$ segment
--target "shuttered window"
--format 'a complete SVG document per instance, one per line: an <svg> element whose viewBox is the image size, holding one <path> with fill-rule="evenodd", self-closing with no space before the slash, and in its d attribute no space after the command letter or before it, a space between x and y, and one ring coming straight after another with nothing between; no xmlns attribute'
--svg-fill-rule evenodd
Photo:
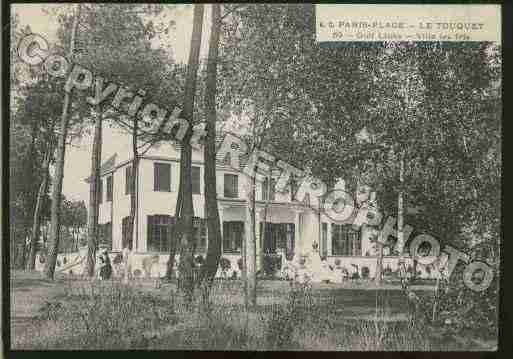
<svg viewBox="0 0 513 359"><path fill-rule="evenodd" d="M98 228L99 234L99 241L102 245L102 246L107 248L112 251L112 227L111 222L109 222L104 224L99 224Z"/></svg>
<svg viewBox="0 0 513 359"><path fill-rule="evenodd" d="M275 179L271 179L269 185L269 178L267 178L263 181L262 186L262 198L263 200L267 200L274 201L275 199L276 185L276 181Z"/></svg>
<svg viewBox="0 0 513 359"><path fill-rule="evenodd" d="M107 176L106 182L107 180L107 190L106 197L107 195L106 201L108 202L112 202L113 198L113 177L112 175L108 177Z"/></svg>
<svg viewBox="0 0 513 359"><path fill-rule="evenodd" d="M98 180L98 202L100 205L103 201L103 181L100 177Z"/></svg>
<svg viewBox="0 0 513 359"><path fill-rule="evenodd" d="M128 195L132 193L133 193L132 174L132 166L127 166L125 169L125 194Z"/></svg>
<svg viewBox="0 0 513 359"><path fill-rule="evenodd" d="M207 224L206 219L197 217L193 217L193 235L195 242L196 247L196 251L201 252L206 251L207 247Z"/></svg>
<svg viewBox="0 0 513 359"><path fill-rule="evenodd" d="M240 221L233 221L229 222L223 222L223 253L241 253L243 239L244 237L244 222Z"/></svg>
<svg viewBox="0 0 513 359"><path fill-rule="evenodd" d="M168 215L154 215L152 216L147 216L148 223L147 224L147 250L150 252L168 252L170 248L171 235L172 231L171 232L172 227L175 223L175 218Z"/></svg>
<svg viewBox="0 0 513 359"><path fill-rule="evenodd" d="M122 248L126 248L127 246L131 251L133 247L133 239L132 234L130 230L130 217L124 217L122 220Z"/></svg>
<svg viewBox="0 0 513 359"><path fill-rule="evenodd" d="M224 197L229 198L238 198L238 177L237 175L229 174L225 174L224 177Z"/></svg>
<svg viewBox="0 0 513 359"><path fill-rule="evenodd" d="M199 194L201 193L200 188L200 179L201 171L200 167L194 166L192 166L192 193L195 194Z"/></svg>
<svg viewBox="0 0 513 359"><path fill-rule="evenodd" d="M154 191L158 191L171 192L171 165L166 163L154 163Z"/></svg>

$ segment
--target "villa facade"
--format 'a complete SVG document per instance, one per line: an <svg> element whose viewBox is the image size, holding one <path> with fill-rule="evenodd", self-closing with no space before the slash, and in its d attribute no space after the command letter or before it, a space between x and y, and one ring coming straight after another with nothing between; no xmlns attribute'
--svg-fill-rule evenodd
<svg viewBox="0 0 513 359"><path fill-rule="evenodd" d="M377 253L372 238L374 230L366 225L356 228L351 224L352 220L336 222L319 209L320 197L327 189L322 182L314 180L318 187L307 184L300 192L291 181L288 191L279 192L273 191L280 172L273 172L270 184L265 181L257 182L256 195L256 236L257 270L262 270L266 261L274 261L278 275L291 259L321 256L332 268L343 267L350 273L358 272L360 276L372 278L375 274ZM144 273L144 260L150 257L158 264L152 271L151 276L163 276L169 255L170 229L175 223L175 209L178 192L180 164L180 144L168 143L151 149L140 158L138 182L135 191L137 205L134 221L134 233L131 244L127 232L129 220L132 167L132 157L115 154L102 164L101 169L99 216L101 246L108 249L113 257L127 246L132 248L135 269L139 268L140 273ZM248 161L248 156L243 154L235 161L233 149L238 147L231 144L220 145L226 138L218 140L217 167L217 195L222 234L222 256L231 262L226 274L231 277L240 276L240 261L244 236L246 196L248 177L242 170ZM208 241L205 213L203 148L199 145L193 148L192 159L192 177L196 254L205 257ZM385 255L383 262L385 268L396 269L398 257ZM340 180L334 188L344 189L344 181ZM300 200L294 196L301 192ZM80 253L69 256L79 258Z"/></svg>

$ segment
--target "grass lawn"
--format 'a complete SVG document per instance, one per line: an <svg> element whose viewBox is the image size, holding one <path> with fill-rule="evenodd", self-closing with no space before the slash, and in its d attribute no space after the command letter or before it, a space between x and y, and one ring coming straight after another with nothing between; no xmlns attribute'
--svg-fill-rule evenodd
<svg viewBox="0 0 513 359"><path fill-rule="evenodd" d="M10 310L11 332L11 339L24 331L31 323L32 319L37 316L41 307L48 301L64 293L63 278L53 281L49 281L43 278L42 274L36 272L14 271L10 271Z"/></svg>
<svg viewBox="0 0 513 359"><path fill-rule="evenodd" d="M116 281L96 282L59 278L54 282L44 281L39 273L11 272L11 342L14 348L26 349L177 349L262 350L282 349L303 350L433 350L490 349L489 345L469 340L444 336L409 319L407 311L408 305L404 295L397 286L386 285L378 289L370 282L359 282L339 284L314 284L309 291L293 290L288 282L264 280L258 282L257 308L249 311L244 308L242 282L237 280L216 280L211 297L212 306L207 310L197 303L183 303L178 295L174 284L164 284L157 289L153 280L138 280L125 287ZM419 296L432 296L432 287L420 286L414 289Z"/></svg>

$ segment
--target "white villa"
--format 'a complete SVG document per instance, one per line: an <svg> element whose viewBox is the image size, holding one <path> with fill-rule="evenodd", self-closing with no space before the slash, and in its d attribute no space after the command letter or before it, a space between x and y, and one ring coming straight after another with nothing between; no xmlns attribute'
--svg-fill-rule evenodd
<svg viewBox="0 0 513 359"><path fill-rule="evenodd" d="M128 243L127 226L130 209L130 181L132 160L126 153L124 158L118 154L113 155L101 166L101 198L99 212L101 244L107 247L113 258L125 247L131 245L134 261L132 272L139 270L138 275L145 273L143 266L146 258L151 257L157 266L151 270L151 276L164 276L169 255L169 242L170 228L173 224L178 190L180 163L180 144L167 143L151 149L140 158L139 176L136 192L136 213L134 225L133 243ZM315 256L324 258L332 268L345 268L349 274L357 272L363 277L374 278L377 259L375 247L371 240L373 229L365 225L356 230L349 222L337 223L319 209L319 198L326 190L325 185L320 182L322 188L312 190L313 186L306 186L309 205L295 198L295 190L268 193L265 189L276 185L274 180L269 187L266 182L257 182L256 198L257 270L262 270L265 261L273 261L277 267L277 276L281 275L289 260L305 259L306 265ZM244 232L246 197L246 176L242 171L248 160L248 155L240 156L240 161L234 160L234 152L228 153L221 148L239 149L236 144L229 143L227 147L220 146L223 141L229 141L235 136L227 136L218 141L220 148L217 155L217 192L222 233L222 256L230 261L230 268L225 275L240 277L240 269L238 262L241 257ZM193 149L192 162L193 196L195 218L196 254L205 257L208 240L204 207L203 148L199 145ZM69 271L63 263L74 263L84 254L60 254L58 271ZM382 268L397 269L398 256L388 256L386 251ZM343 189L344 181L339 181L335 188ZM268 223L266 233L262 233L264 222Z"/></svg>

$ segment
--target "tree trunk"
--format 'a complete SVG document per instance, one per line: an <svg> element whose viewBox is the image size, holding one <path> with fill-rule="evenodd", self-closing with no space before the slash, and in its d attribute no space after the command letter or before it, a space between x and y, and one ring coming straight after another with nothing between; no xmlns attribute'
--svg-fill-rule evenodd
<svg viewBox="0 0 513 359"><path fill-rule="evenodd" d="M405 153L401 152L400 157L399 185L398 198L398 207L397 230L397 239L398 247L400 251L399 256L399 262L401 277L402 282L403 280L403 286L405 285L404 281L406 276L406 272L404 252L404 235L403 231L404 223L404 203L403 199L404 171L404 154Z"/></svg>
<svg viewBox="0 0 513 359"><path fill-rule="evenodd" d="M138 237L137 229L135 224L135 220L137 213L137 205L138 183L139 156L137 147L138 137L138 121L134 116L134 127L132 135L132 152L133 156L132 167L130 190L130 209L128 229L128 246L130 250L137 248L136 243L134 246L134 236L137 242Z"/></svg>
<svg viewBox="0 0 513 359"><path fill-rule="evenodd" d="M170 229L170 252L166 270L166 280L172 280L173 276L173 271L175 259L176 252L178 244L177 241L177 236L179 235L179 231L176 225L172 225ZM179 217L179 211L182 207L182 194L180 190L178 193L177 200L175 218Z"/></svg>
<svg viewBox="0 0 513 359"><path fill-rule="evenodd" d="M266 177L267 185L265 189L267 193L266 202L265 201L263 220L263 227L262 225L263 230L260 234L260 242L261 244L265 243L267 234L270 230L269 225L267 222L268 210L270 202L271 192L271 175ZM261 267L265 275L270 273L266 273L265 256L265 252L262 256L262 260ZM272 172L272 167L269 171ZM263 185L262 187L264 192ZM256 169L255 174L256 176ZM263 247L262 250L263 253Z"/></svg>
<svg viewBox="0 0 513 359"><path fill-rule="evenodd" d="M20 269L24 269L25 267L26 253L27 247L26 243L29 233L28 229L26 229L22 232L24 232L24 235L20 244L20 250L19 263L19 267Z"/></svg>
<svg viewBox="0 0 513 359"><path fill-rule="evenodd" d="M249 186L246 209L246 222L244 251L245 258L244 262L245 266L245 304L247 308L256 306L256 228L256 211L255 199L256 185L256 178L255 175L248 177Z"/></svg>
<svg viewBox="0 0 513 359"><path fill-rule="evenodd" d="M381 284L382 282L383 262L383 245L377 241L376 242L376 246L378 251L376 269L375 280L376 284Z"/></svg>
<svg viewBox="0 0 513 359"><path fill-rule="evenodd" d="M180 275L178 286L183 292L187 301L191 301L193 296L194 286L194 250L193 223L194 211L192 197L192 176L191 172L192 162L192 148L190 142L192 133L194 102L196 87L202 31L204 6L201 4L194 4L193 25L190 50L186 77L184 103L182 113L182 118L189 122L188 130L182 142L180 168L180 190L182 193L181 209L176 209L179 214L178 223L180 242L180 254L179 269Z"/></svg>
<svg viewBox="0 0 513 359"><path fill-rule="evenodd" d="M208 238L208 246L205 264L202 269L201 279L205 281L206 296L208 297L208 292L217 271L221 254L221 235L220 222L217 198L216 177L216 105L217 83L217 74L218 52L220 29L221 24L220 19L220 5L216 3L211 5L212 9L212 22L208 58L205 97L206 119L206 143L204 149L204 157L205 169L204 173L205 191L205 203L207 220Z"/></svg>
<svg viewBox="0 0 513 359"><path fill-rule="evenodd" d="M37 183L36 169L35 164L37 155L36 142L38 135L38 122L33 120L31 132L31 142L28 148L25 161L26 171L24 181L29 184L29 186L24 194L24 220L25 224L24 229L27 233L23 243L24 243L23 254L20 265L22 269L28 268L30 264L26 257L28 249L29 257L31 252L30 246L34 242L31 238L32 233L29 229L30 225L33 224L33 217L35 210L37 200L38 192L34 192L34 188L38 188L33 184ZM27 245L27 237L30 241Z"/></svg>
<svg viewBox="0 0 513 359"><path fill-rule="evenodd" d="M64 165L67 133L68 129L71 100L73 88L69 92L65 92L64 101L61 119L61 132L58 141L56 165L53 186L51 212L51 230L50 239L48 245L48 254L45 269L45 275L48 279L53 280L58 251L60 235L60 216L61 204L62 188L64 172ZM73 56L75 44L75 40L81 8L81 4L77 4L77 8L73 23L71 38L70 51L68 60L73 61Z"/></svg>
<svg viewBox="0 0 513 359"><path fill-rule="evenodd" d="M102 136L102 116L96 108L94 137L92 149L91 163L90 190L88 216L88 231L87 242L88 246L87 257L87 273L90 278L94 276L96 253L96 249L98 242L98 228L99 206L99 186L100 176L101 158Z"/></svg>
<svg viewBox="0 0 513 359"><path fill-rule="evenodd" d="M39 188L34 213L33 224L32 228L31 243L30 252L28 264L28 270L35 270L35 260L37 249L37 243L39 238L40 228L40 214L42 205L43 197L46 191L49 174L49 166L51 155L51 149L48 149L45 158L43 166L43 178Z"/></svg>

